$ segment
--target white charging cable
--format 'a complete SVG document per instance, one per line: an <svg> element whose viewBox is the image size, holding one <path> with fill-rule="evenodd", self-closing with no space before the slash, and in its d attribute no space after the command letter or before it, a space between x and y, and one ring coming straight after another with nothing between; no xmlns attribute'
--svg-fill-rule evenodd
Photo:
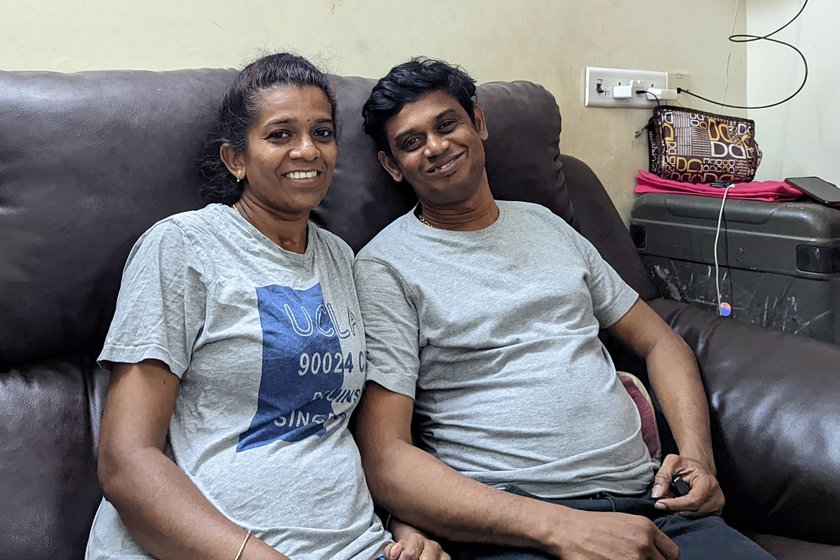
<svg viewBox="0 0 840 560"><path fill-rule="evenodd" d="M721 301L720 280L719 272L718 245L724 208L728 191L735 186L731 184L725 187L721 203L719 215L717 223L714 245L714 254L715 276L718 314L722 317L726 317L730 315L732 311L730 304Z"/></svg>

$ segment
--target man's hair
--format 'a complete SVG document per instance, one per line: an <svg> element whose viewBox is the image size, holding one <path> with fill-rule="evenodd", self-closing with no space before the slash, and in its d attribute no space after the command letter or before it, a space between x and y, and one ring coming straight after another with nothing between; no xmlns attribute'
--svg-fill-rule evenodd
<svg viewBox="0 0 840 560"><path fill-rule="evenodd" d="M276 87L294 87L298 88L315 87L322 91L330 104L333 119L335 121L336 99L326 75L305 58L289 53L277 53L257 59L239 72L227 89L217 113L217 129L206 149L207 155L202 163L202 172L206 180L200 191L205 203L217 202L230 205L240 198L243 187L229 172L219 157L219 147L227 142L238 155L246 151L248 130L259 114L259 102L263 93Z"/></svg>
<svg viewBox="0 0 840 560"><path fill-rule="evenodd" d="M378 149L392 156L385 130L386 123L407 104L414 102L425 95L435 91L442 91L454 97L468 114L471 120L475 123L475 80L459 67L451 65L443 61L422 57L416 57L391 69L388 74L377 82L362 110L365 132L374 139Z"/></svg>

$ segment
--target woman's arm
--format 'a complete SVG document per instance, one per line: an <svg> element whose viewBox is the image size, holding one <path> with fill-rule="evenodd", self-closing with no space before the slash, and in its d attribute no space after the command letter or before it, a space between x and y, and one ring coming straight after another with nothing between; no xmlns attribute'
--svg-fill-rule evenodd
<svg viewBox="0 0 840 560"><path fill-rule="evenodd" d="M246 531L226 518L208 501L177 465L164 455L163 449L179 386L179 379L159 360L146 360L136 364L115 364L111 376L99 447L98 474L105 496L115 507L130 533L142 548L160 560L191 558L234 560L246 536ZM280 560L288 558L251 535L239 560Z"/></svg>

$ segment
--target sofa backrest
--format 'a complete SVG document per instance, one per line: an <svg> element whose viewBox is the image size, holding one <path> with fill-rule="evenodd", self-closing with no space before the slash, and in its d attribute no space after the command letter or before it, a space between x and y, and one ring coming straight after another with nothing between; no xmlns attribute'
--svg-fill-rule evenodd
<svg viewBox="0 0 840 560"><path fill-rule="evenodd" d="M100 493L95 478L95 447L107 376L94 362L113 312L123 264L133 242L154 222L173 213L200 207L198 162L213 126L216 107L235 70L209 69L166 72L110 71L65 74L42 72L0 72L0 389L0 518L0 558L80 558ZM525 82L484 84L477 95L486 113L490 136L486 146L489 178L497 198L540 202L582 230L621 274L647 299L656 294L643 272L629 237L597 178L582 162L559 154L560 115L554 98L540 86ZM339 102L339 157L332 188L312 218L343 238L356 250L415 202L408 186L395 184L376 162L372 141L361 132L361 107L375 80L332 76Z"/></svg>

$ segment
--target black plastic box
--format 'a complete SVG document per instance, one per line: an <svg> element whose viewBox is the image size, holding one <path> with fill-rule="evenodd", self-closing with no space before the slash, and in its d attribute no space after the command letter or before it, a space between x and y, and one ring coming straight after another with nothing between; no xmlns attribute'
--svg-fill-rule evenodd
<svg viewBox="0 0 840 560"><path fill-rule="evenodd" d="M732 306L731 318L840 345L840 210L809 202L772 203L726 199L718 247L721 299ZM714 241L721 199L677 194L645 194L637 198L632 211L630 225L631 233L650 276L666 297L686 302L717 312L714 263Z"/></svg>

